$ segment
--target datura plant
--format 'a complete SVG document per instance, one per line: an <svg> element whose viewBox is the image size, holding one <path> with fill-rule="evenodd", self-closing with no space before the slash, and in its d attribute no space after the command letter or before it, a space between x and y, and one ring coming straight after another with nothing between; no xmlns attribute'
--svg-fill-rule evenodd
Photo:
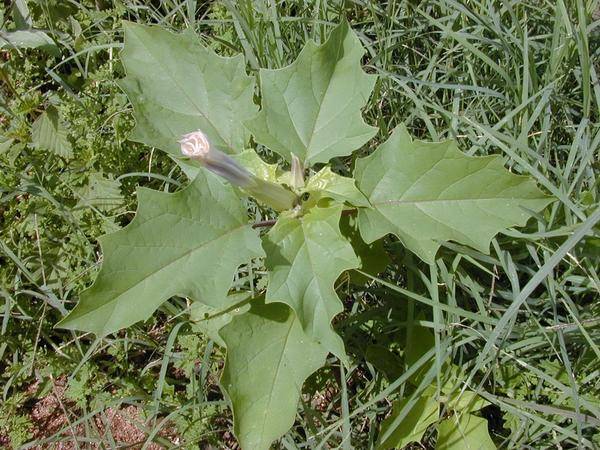
<svg viewBox="0 0 600 450"><path fill-rule="evenodd" d="M332 321L343 308L333 285L343 272L358 269L371 274L379 261L369 253L384 236L391 234L425 263L433 263L442 242L453 241L487 253L493 236L507 227L521 225L551 202L528 177L508 173L500 156L474 157L463 154L452 141L432 143L414 140L401 125L370 155L356 160L353 178L336 174L328 163L334 158L348 156L374 138L378 130L364 122L361 114L377 79L360 67L365 50L346 22L336 27L322 46L309 40L293 64L279 69L260 69L258 90L253 76L247 75L243 56L221 57L202 45L195 33L173 34L157 27L126 23L122 59L127 75L120 83L133 105L136 123L131 139L168 153L179 164L191 182L179 192L169 193L139 188L137 215L124 229L99 239L104 254L102 267L93 285L81 294L79 303L61 323L61 327L92 332L103 336L148 318L164 302L175 295L191 300L192 321L215 316L201 327L214 341L226 347L227 358L220 381L233 409L235 433L243 449L266 449L293 425L303 383L310 374L323 366L329 353L348 363L343 340L332 327ZM268 278L247 293L230 292L235 275L250 264L263 266ZM251 141L281 156L282 166L265 163L250 144ZM252 198L264 217L249 219L247 198ZM253 98L260 92L260 111Z"/></svg>

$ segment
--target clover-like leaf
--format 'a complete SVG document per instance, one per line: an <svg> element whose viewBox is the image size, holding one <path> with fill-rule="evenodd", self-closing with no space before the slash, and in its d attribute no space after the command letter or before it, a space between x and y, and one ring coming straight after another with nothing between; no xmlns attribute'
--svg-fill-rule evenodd
<svg viewBox="0 0 600 450"><path fill-rule="evenodd" d="M336 156L348 155L373 137L377 129L364 123L360 111L369 98L377 76L367 74L362 70L360 61L364 53L362 45L347 23L343 22L332 31L327 41L319 47L312 41L308 41L295 62L288 66L278 70L260 69L260 82L262 98L262 108L258 116L246 123L257 141L291 161L291 153L296 154L307 166L320 162L326 162Z"/></svg>
<svg viewBox="0 0 600 450"><path fill-rule="evenodd" d="M257 108L253 101L255 79L246 75L244 58L240 55L230 58L220 57L200 43L199 37L190 31L180 34L174 34L156 26L147 26L126 22L124 26L125 41L122 59L127 75L120 83L133 105L136 125L130 139L161 149L176 156L180 155L178 140L183 134L200 129L207 135L212 145L223 152L231 154L242 152L250 136L242 122L256 114Z"/></svg>
<svg viewBox="0 0 600 450"><path fill-rule="evenodd" d="M105 212L113 210L123 204L123 197L120 190L121 184L119 181L104 177L102 173L94 172L89 174L88 184L79 190L79 201L76 207L93 207Z"/></svg>
<svg viewBox="0 0 600 450"><path fill-rule="evenodd" d="M115 233L100 238L104 256L103 265L94 284L81 294L80 302L59 325L64 328L84 330L104 335L148 318L165 300L175 295L186 296L216 308L222 308L234 275L240 265L263 255L258 235L247 222L246 213L233 189L205 170L201 170L196 179L187 187L173 195L143 188L138 191L139 210L132 222L125 228Z"/></svg>
<svg viewBox="0 0 600 450"><path fill-rule="evenodd" d="M542 193L531 178L512 174L505 169L500 156L473 157L462 154L452 141L433 143L412 140L405 128L401 126L396 128L391 137L371 155L356 162L355 176L359 189L367 196L373 208L362 208L359 213L359 227L364 240L369 243L389 233L397 235L404 245L426 262L433 262L441 242L450 240L471 246L483 252L488 253L491 239L500 231L514 225L523 226L532 215L532 211L540 211L553 200Z"/></svg>
<svg viewBox="0 0 600 450"><path fill-rule="evenodd" d="M359 261L347 240L340 232L339 223L343 206L339 204L326 208L314 207L304 216L297 218L290 214L282 214L277 223L269 232L263 242L267 256L265 264L269 270L269 283L266 295L267 302L284 302L292 307L307 334L321 342L326 349L342 359L345 358L344 346L340 337L332 330L331 319L344 309L332 285L343 271L359 267Z"/></svg>
<svg viewBox="0 0 600 450"><path fill-rule="evenodd" d="M31 137L33 146L39 149L43 149L48 150L55 154L68 159L73 157L72 147L67 137L68 132L61 120L58 112L55 107L51 106L38 117L32 125L31 130Z"/></svg>
<svg viewBox="0 0 600 450"><path fill-rule="evenodd" d="M221 384L228 394L232 404L234 419L234 431L243 449L268 450L272 442L280 437L293 425L302 386L306 378L324 364L328 352L305 332L293 311L286 305L279 303L265 304L263 299L252 300L250 311L233 317L232 321L219 331L227 346L227 359L221 380Z"/></svg>

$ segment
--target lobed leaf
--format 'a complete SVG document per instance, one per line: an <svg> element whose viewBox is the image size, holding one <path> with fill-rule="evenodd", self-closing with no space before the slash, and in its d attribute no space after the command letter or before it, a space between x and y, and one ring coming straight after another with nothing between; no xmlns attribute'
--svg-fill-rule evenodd
<svg viewBox="0 0 600 450"><path fill-rule="evenodd" d="M125 228L100 239L104 255L103 265L94 284L81 294L80 302L58 325L64 328L83 330L105 335L147 318L167 299L175 295L186 296L210 306L221 309L226 303L226 296L238 267L252 258L263 256L258 235L247 223L246 213L232 187L224 184L214 175L202 169L196 179L187 187L173 195L142 188L138 192L138 211L133 221Z"/></svg>
<svg viewBox="0 0 600 450"><path fill-rule="evenodd" d="M363 145L375 135L377 129L364 123L360 111L369 98L377 76L367 74L362 70L360 61L365 52L362 45L347 23L343 22L332 31L327 41L319 47L312 41L308 41L295 62L288 66L277 70L261 69L259 74L262 99L262 109L256 117L245 122L257 141L291 161L291 154L295 153L306 166L329 161L332 157L347 155Z"/></svg>
<svg viewBox="0 0 600 450"><path fill-rule="evenodd" d="M242 151L249 139L249 134L242 122L256 114L257 108L253 102L254 78L246 75L244 58L240 55L231 58L221 57L200 43L199 37L192 32L174 34L156 26L148 26L125 22L124 27L125 42L122 59L127 75L120 83L133 105L136 125L130 139L161 149L176 156L181 156L178 141L183 134L200 129L207 135L212 145L225 153L234 154Z"/></svg>
<svg viewBox="0 0 600 450"><path fill-rule="evenodd" d="M314 207L304 216L297 218L290 214L282 214L276 224L269 232L263 242L263 246L267 255L265 264L269 271L269 283L266 295L266 302L283 302L292 307L307 334L315 338L329 351L333 353L341 359L345 359L343 340L332 329L331 320L344 308L333 287L335 281L343 271L359 267L359 261L345 237L340 232L339 224L343 205L337 205L326 208Z"/></svg>
<svg viewBox="0 0 600 450"><path fill-rule="evenodd" d="M474 157L468 156L459 151L454 143L450 141L436 143L413 141L404 127L400 126L394 130L390 138L371 155L357 161L354 174L360 190L367 195L372 207L361 209L359 213L359 228L364 239L368 244L389 233L393 233L400 238L404 245L426 262L433 262L441 242L450 240L471 246L487 254L491 240L499 231L514 225L523 226L534 212L540 211L553 200L542 193L531 178L512 174L505 169L500 156Z"/></svg>
<svg viewBox="0 0 600 450"><path fill-rule="evenodd" d="M305 332L293 311L286 305L279 303L264 304L264 300L253 300L249 312L233 317L230 324L221 329L220 333L227 346L227 358L221 381L222 386L228 394L232 404L234 419L234 430L242 448L256 450L268 450L272 442L282 436L294 423L302 386L306 378L324 364L328 352Z"/></svg>

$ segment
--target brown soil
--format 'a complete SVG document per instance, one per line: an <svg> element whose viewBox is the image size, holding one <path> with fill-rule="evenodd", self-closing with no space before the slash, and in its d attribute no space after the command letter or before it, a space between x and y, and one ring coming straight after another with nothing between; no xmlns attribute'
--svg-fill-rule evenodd
<svg viewBox="0 0 600 450"><path fill-rule="evenodd" d="M52 439L47 443L38 445L32 448L39 449L71 450L77 448L74 441L78 440L80 448L91 449L102 448L99 444L89 441L102 441L105 445L113 440L117 447L132 449L140 449L146 441L147 435L142 429L150 426L144 427L144 417L140 408L133 405L124 405L118 408L107 407L102 414L98 414L88 421L87 434L85 424L70 425L80 418L80 412L76 406L65 397L66 379L62 378L55 381L52 391L33 405L30 416L34 426L32 432L34 440ZM179 442L174 426L161 430L160 436L176 446ZM166 448L153 442L148 448L154 450ZM9 448L8 443L0 440L0 448ZM37 387L33 385L28 389L34 393Z"/></svg>

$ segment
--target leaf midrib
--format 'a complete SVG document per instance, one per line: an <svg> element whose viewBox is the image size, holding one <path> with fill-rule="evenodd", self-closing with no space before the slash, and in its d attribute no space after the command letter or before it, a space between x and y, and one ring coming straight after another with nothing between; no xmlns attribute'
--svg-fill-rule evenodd
<svg viewBox="0 0 600 450"><path fill-rule="evenodd" d="M110 300L104 303L97 308L92 309L85 313L78 316L80 318L85 317L96 312L96 311L116 303L127 293L158 273L166 269L177 262L195 252L200 250L206 246L220 240L229 235L247 226L248 225L243 224L230 230L216 238L202 243L201 245L192 248L184 253L179 255L174 259L165 264L160 266L144 276L133 284L120 292ZM109 317L105 322L105 325L112 321L115 311L115 307L112 305ZM103 327L103 332L106 332L106 327ZM176 293L174 293L169 296L176 295ZM93 285L90 290L94 288Z"/></svg>
<svg viewBox="0 0 600 450"><path fill-rule="evenodd" d="M284 339L282 340L284 344L281 351L277 365L277 368L274 372L273 378L271 386L275 386L275 380L279 377L279 373L281 370L281 365L284 358L284 355L288 345L289 337L291 333L293 326L293 320L291 320L286 334ZM274 388L269 390L266 410L267 412L271 411L271 405L273 397L273 393L275 389ZM264 437L268 414L264 414L261 429L261 441ZM291 312L293 310L290 308Z"/></svg>
<svg viewBox="0 0 600 450"><path fill-rule="evenodd" d="M448 199L437 199L415 200L388 200L376 202L370 201L373 206L408 204L433 203L440 202L446 203L447 202L465 202L488 201L498 200L499 201L520 201L524 202L531 201L542 201L546 199L544 197L530 198L508 197L481 197L477 198Z"/></svg>
<svg viewBox="0 0 600 450"><path fill-rule="evenodd" d="M306 155L305 160L310 160L322 153L324 150L313 155L309 154L313 139L315 134L316 126L319 120L322 110L323 103L325 98L326 98L331 86L331 81L333 77L336 72L336 67L335 67L340 59L339 56L345 40L348 35L347 32L343 39L340 39L338 47L336 50L335 61L335 65L328 78L327 86L318 105L317 113L314 121L312 127L308 143L306 146ZM324 47L319 47L318 51L322 49ZM317 52L314 53L313 56L317 54ZM311 85L312 88L312 82Z"/></svg>

